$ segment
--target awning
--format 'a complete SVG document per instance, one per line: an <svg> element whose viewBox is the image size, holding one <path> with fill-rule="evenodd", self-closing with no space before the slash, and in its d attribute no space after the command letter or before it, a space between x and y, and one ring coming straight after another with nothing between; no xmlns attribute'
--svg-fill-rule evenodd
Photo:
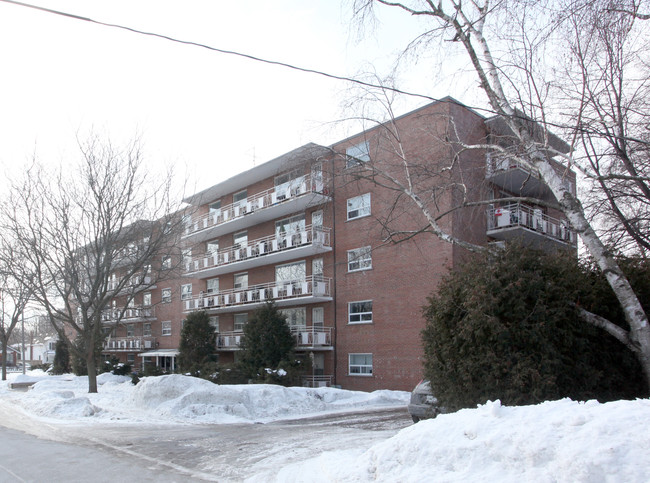
<svg viewBox="0 0 650 483"><path fill-rule="evenodd" d="M179 351L175 349L158 349L160 350L150 351L138 354L138 356L143 357L176 357L179 353Z"/></svg>

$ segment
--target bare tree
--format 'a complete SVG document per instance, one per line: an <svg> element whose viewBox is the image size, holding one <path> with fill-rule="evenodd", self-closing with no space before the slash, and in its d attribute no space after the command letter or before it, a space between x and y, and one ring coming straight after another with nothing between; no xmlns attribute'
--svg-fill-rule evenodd
<svg viewBox="0 0 650 483"><path fill-rule="evenodd" d="M96 376L98 352L104 339L130 311L149 309L133 305L136 296L162 279L171 276L180 263L178 241L183 224L179 203L181 196L171 192L172 178L171 173L157 180L147 174L138 141L121 149L92 137L87 143L81 145L81 161L73 168L63 167L52 173L35 164L28 169L21 183L14 184L2 214L8 230L19 244L23 259L35 272L32 290L36 301L42 305L57 331L59 338L67 341L73 354L86 362L89 379L89 392L97 392Z"/></svg>
<svg viewBox="0 0 650 483"><path fill-rule="evenodd" d="M588 154L579 151L578 140L583 141L582 133L591 133L593 145L598 150L595 140L599 132L593 128L582 128L580 112L592 112L596 122L600 114L592 107L599 102L597 97L592 97L593 105L580 111L580 106L558 104L567 97L556 97L558 86L573 82L575 91L587 91L586 74L561 82L552 76L559 71L571 50L565 38L560 38L568 25L581 15L625 15L627 11L640 12L640 1L614 0L603 2L592 0L542 0L533 2L526 0L476 0L469 2L450 0L435 2L431 0L393 1L386 0L353 0L355 15L362 21L373 16L373 10L378 7L387 7L428 21L424 31L415 33L414 40L406 49L428 48L444 41L451 49L458 45L469 61L493 113L499 118L509 135L509 146L498 143L463 145L465 149L490 149L497 155L507 156L537 175L550 189L558 201L558 205L607 279L618 299L630 328L626 330L609 321L582 311L585 321L599 326L622 342L636 354L643 368L647 383L650 388L650 328L647 315L610 249L593 227L581 201L567 183L553 158L561 159L565 166L581 168L579 161ZM551 141L550 128L568 128L580 134L573 139L568 150L560 149ZM620 140L620 132L611 119L603 118L594 126L611 128L613 139ZM630 180L640 190L646 175L636 173ZM614 171L617 180L630 176L629 171ZM611 175L605 164L603 169L595 173L596 177ZM531 129L531 122L542 127L541 132ZM562 116L562 109L573 109L569 116ZM599 94L607 96L610 92L606 85ZM623 219L631 213L622 211ZM647 68L647 57L642 61Z"/></svg>

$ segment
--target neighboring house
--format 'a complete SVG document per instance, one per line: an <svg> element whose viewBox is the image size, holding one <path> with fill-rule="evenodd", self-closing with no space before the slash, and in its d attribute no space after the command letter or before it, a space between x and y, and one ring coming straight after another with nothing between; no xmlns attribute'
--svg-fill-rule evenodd
<svg viewBox="0 0 650 483"><path fill-rule="evenodd" d="M313 372L303 380L305 385L338 385L347 389L366 390L384 389L411 390L422 377L420 333L424 326L421 308L448 268L465 259L467 252L426 232L397 245L385 244L386 228L376 221L388 212L395 214L391 227L410 229L427 224L421 212L395 201L395 192L358 177L358 171L369 160L388 173L399 173L401 160L382 125L326 147L311 143L228 179L184 200L195 209L186 219L182 276L149 288L139 296L128 315L104 344L104 353L140 367L145 362L173 370L184 316L195 310L206 310L217 335L219 362L236 362L244 325L255 310L271 299L284 313L296 340L298 350L313 359ZM465 143L508 145L509 132L497 119L486 119L449 98L398 117L394 124L399 130L404 155L427 166L449 166L444 178L426 178L433 189L440 183L438 209L442 212L455 206L457 192L441 189L443 183L463 186L470 200L522 197L544 200L553 199L548 189L538 179L506 157L479 149L458 153L443 140L452 127ZM558 212L527 202L511 201L457 210L441 221L448 233L478 244L502 243L517 237L537 246L575 248L577 240ZM575 173L566 170L566 179L575 191ZM566 145L552 136L554 147L563 150Z"/></svg>
<svg viewBox="0 0 650 483"><path fill-rule="evenodd" d="M16 365L20 359L20 351L11 346L7 346L7 365L8 367L12 367L16 366ZM0 351L2 350L2 346L0 344Z"/></svg>

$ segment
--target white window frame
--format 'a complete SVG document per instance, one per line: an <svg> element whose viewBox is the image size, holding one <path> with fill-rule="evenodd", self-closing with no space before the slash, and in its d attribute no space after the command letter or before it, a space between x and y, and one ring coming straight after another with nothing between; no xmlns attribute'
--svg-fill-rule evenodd
<svg viewBox="0 0 650 483"><path fill-rule="evenodd" d="M233 234L233 245L234 247L245 248L248 244L248 230L244 230Z"/></svg>
<svg viewBox="0 0 650 483"><path fill-rule="evenodd" d="M192 298L192 285L190 282L189 284L185 284L181 285L181 300L187 300Z"/></svg>
<svg viewBox="0 0 650 483"><path fill-rule="evenodd" d="M126 336L129 337L135 337L135 324L126 324Z"/></svg>
<svg viewBox="0 0 650 483"><path fill-rule="evenodd" d="M350 168L354 167L359 166L363 163L370 161L369 148L369 141L363 141L354 145L347 147L346 150L346 168Z"/></svg>
<svg viewBox="0 0 650 483"><path fill-rule="evenodd" d="M350 376L371 377L373 374L373 353L348 353L348 375ZM360 356L367 360L361 361L357 360ZM368 355L370 358L370 363L369 365L367 359Z"/></svg>
<svg viewBox="0 0 650 483"><path fill-rule="evenodd" d="M248 272L240 272L242 273L237 273L233 275L233 288L236 290L244 290L248 289Z"/></svg>
<svg viewBox="0 0 650 483"><path fill-rule="evenodd" d="M151 337L152 333L152 330L151 323L144 323L143 326L143 337Z"/></svg>
<svg viewBox="0 0 650 483"><path fill-rule="evenodd" d="M247 202L247 198L248 198L246 189L244 189L233 194L233 205L245 206Z"/></svg>
<svg viewBox="0 0 650 483"><path fill-rule="evenodd" d="M311 221L312 227L322 227L324 218L323 210L318 210L311 213Z"/></svg>
<svg viewBox="0 0 650 483"><path fill-rule="evenodd" d="M207 279L206 282L206 291L208 294L212 294L220 292L219 291L219 278L217 277L215 278ZM210 282L216 282L216 290L214 287L210 287Z"/></svg>
<svg viewBox="0 0 650 483"><path fill-rule="evenodd" d="M135 354L133 353L128 353L127 356L127 363L130 363L128 364L133 365L135 362Z"/></svg>
<svg viewBox="0 0 650 483"><path fill-rule="evenodd" d="M146 307L150 307L152 303L152 296L151 292L145 292L143 295L143 306Z"/></svg>
<svg viewBox="0 0 650 483"><path fill-rule="evenodd" d="M171 303L172 299L172 289L170 288L166 288L161 290L161 302L164 303Z"/></svg>
<svg viewBox="0 0 650 483"><path fill-rule="evenodd" d="M237 313L239 314L234 314L234 321L233 330L237 332L241 332L248 321L248 313ZM242 321L242 319L245 317L246 320ZM236 319L240 319L239 321Z"/></svg>
<svg viewBox="0 0 650 483"><path fill-rule="evenodd" d="M320 258L316 258L312 259L312 276L317 277L321 277L321 279L324 275L324 259L319 257Z"/></svg>
<svg viewBox="0 0 650 483"><path fill-rule="evenodd" d="M372 269L372 263L371 246L366 246L347 251L348 259L348 272L353 272L367 270Z"/></svg>
<svg viewBox="0 0 650 483"><path fill-rule="evenodd" d="M172 334L172 325L171 321L163 321L161 324L161 335L164 336L171 336Z"/></svg>
<svg viewBox="0 0 650 483"><path fill-rule="evenodd" d="M164 256L163 258L162 256L162 261L161 265L162 269L170 269L171 267L171 257L169 256Z"/></svg>
<svg viewBox="0 0 650 483"><path fill-rule="evenodd" d="M348 221L369 216L370 216L371 212L371 193L367 193L351 198L347 199L347 219Z"/></svg>
<svg viewBox="0 0 650 483"><path fill-rule="evenodd" d="M316 307L312 308L312 327L317 328L323 328L324 326L324 308L322 307Z"/></svg>
<svg viewBox="0 0 650 483"><path fill-rule="evenodd" d="M212 214L216 212L220 212L221 208L221 200L218 200L208 204L209 215L210 214Z"/></svg>
<svg viewBox="0 0 650 483"><path fill-rule="evenodd" d="M373 322L372 309L372 300L366 300L362 301L356 301L348 303L348 324L370 324ZM369 307L365 307L361 304L370 304L369 310L359 310L362 309L366 309Z"/></svg>
<svg viewBox="0 0 650 483"><path fill-rule="evenodd" d="M285 315L287 325L292 329L302 329L306 328L307 311L305 307L298 307L294 308L287 308L279 309L279 311L284 317Z"/></svg>
<svg viewBox="0 0 650 483"><path fill-rule="evenodd" d="M219 331L219 316L209 316L209 325L213 327L215 333L218 333Z"/></svg>

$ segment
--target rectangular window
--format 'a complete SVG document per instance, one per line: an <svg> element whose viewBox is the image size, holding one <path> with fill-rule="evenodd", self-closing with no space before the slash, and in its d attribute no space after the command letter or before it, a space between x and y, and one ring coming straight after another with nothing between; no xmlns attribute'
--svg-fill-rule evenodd
<svg viewBox="0 0 650 483"><path fill-rule="evenodd" d="M370 160L369 149L369 143L365 141L358 144L351 146L346 149L346 168L357 166L361 164Z"/></svg>
<svg viewBox="0 0 650 483"><path fill-rule="evenodd" d="M372 247L369 246L347 251L348 257L348 272L363 270L372 269L371 248Z"/></svg>
<svg viewBox="0 0 650 483"><path fill-rule="evenodd" d="M347 219L351 220L362 217L369 216L371 213L371 196L369 192L365 194L361 195L347 200Z"/></svg>
<svg viewBox="0 0 650 483"><path fill-rule="evenodd" d="M278 311L286 317L286 321L290 328L302 328L306 327L306 310L303 306L303 308L282 309Z"/></svg>
<svg viewBox="0 0 650 483"><path fill-rule="evenodd" d="M372 354L349 354L349 375L357 375L368 376L372 375L373 371L373 358Z"/></svg>
<svg viewBox="0 0 650 483"><path fill-rule="evenodd" d="M167 289L162 289L161 295L162 303L170 303L172 298L172 292L171 288L165 288Z"/></svg>
<svg viewBox="0 0 650 483"><path fill-rule="evenodd" d="M126 333L127 337L134 337L135 333L135 325L133 324L127 324L126 327Z"/></svg>
<svg viewBox="0 0 650 483"><path fill-rule="evenodd" d="M319 211L314 211L311 216L311 222L313 227L321 227L323 224L323 211L321 210L317 210Z"/></svg>
<svg viewBox="0 0 650 483"><path fill-rule="evenodd" d="M352 302L348 304L348 324L368 323L372 323L372 301L362 301L358 302Z"/></svg>
<svg viewBox="0 0 650 483"><path fill-rule="evenodd" d="M162 269L170 269L171 267L171 257L167 256L166 256L162 258Z"/></svg>
<svg viewBox="0 0 650 483"><path fill-rule="evenodd" d="M143 306L147 307L151 306L152 296L150 292L147 292L143 294Z"/></svg>
<svg viewBox="0 0 650 483"><path fill-rule="evenodd" d="M144 323L143 326L143 336L146 337L150 337L152 334L151 327L151 323Z"/></svg>
<svg viewBox="0 0 650 483"><path fill-rule="evenodd" d="M162 336L170 336L172 333L171 321L163 321L162 324Z"/></svg>
<svg viewBox="0 0 650 483"><path fill-rule="evenodd" d="M304 214L274 222L275 224L275 233L277 238L281 241L286 240L287 237L297 235L305 231L305 219ZM297 240L291 240L297 242L292 244L292 246L301 243Z"/></svg>
<svg viewBox="0 0 650 483"><path fill-rule="evenodd" d="M243 329L248 320L248 314L246 313L241 313L239 314L235 314L234 317L234 331L243 331Z"/></svg>
<svg viewBox="0 0 650 483"><path fill-rule="evenodd" d="M209 209L209 213L212 214L216 212L219 212L221 207L221 202L222 201L218 200L208 205Z"/></svg>
<svg viewBox="0 0 650 483"><path fill-rule="evenodd" d="M131 365L133 365L135 362L135 354L131 353L127 354L127 362Z"/></svg>
<svg viewBox="0 0 650 483"><path fill-rule="evenodd" d="M238 192L233 195L233 204L245 205L247 198L247 190L243 190L239 192Z"/></svg>
<svg viewBox="0 0 650 483"><path fill-rule="evenodd" d="M219 278L214 278L212 279L208 279L207 282L206 287L208 295L209 294L215 293L219 291Z"/></svg>
<svg viewBox="0 0 650 483"><path fill-rule="evenodd" d="M218 333L219 331L219 316L210 316L209 319L209 323L213 328L215 333Z"/></svg>
<svg viewBox="0 0 650 483"><path fill-rule="evenodd" d="M233 246L238 247L246 247L248 242L248 240L247 231L243 231L241 232L235 233L233 236Z"/></svg>
<svg viewBox="0 0 650 483"><path fill-rule="evenodd" d="M324 273L323 272L323 258L316 258L312 260L312 275L315 277L321 278L322 279Z"/></svg>
<svg viewBox="0 0 650 483"><path fill-rule="evenodd" d="M192 252L191 248L185 248L187 249L182 249L182 261L183 265L190 263L192 259Z"/></svg>
<svg viewBox="0 0 650 483"><path fill-rule="evenodd" d="M301 261L278 266L276 266L276 282L289 281L304 281L306 277L306 265L305 261Z"/></svg>
<svg viewBox="0 0 650 483"><path fill-rule="evenodd" d="M312 326L315 328L323 328L324 324L324 308L322 307L316 307L312 309Z"/></svg>
<svg viewBox="0 0 650 483"><path fill-rule="evenodd" d="M239 289L244 290L248 288L248 274L249 273L245 272L243 273L235 274L234 277L234 289Z"/></svg>
<svg viewBox="0 0 650 483"><path fill-rule="evenodd" d="M192 297L192 285L191 283L189 284L185 284L181 285L181 300L185 300L193 298Z"/></svg>
<svg viewBox="0 0 650 483"><path fill-rule="evenodd" d="M219 244L218 240L214 240L206 243L206 255L209 256L212 254L216 254L218 252L219 248Z"/></svg>

